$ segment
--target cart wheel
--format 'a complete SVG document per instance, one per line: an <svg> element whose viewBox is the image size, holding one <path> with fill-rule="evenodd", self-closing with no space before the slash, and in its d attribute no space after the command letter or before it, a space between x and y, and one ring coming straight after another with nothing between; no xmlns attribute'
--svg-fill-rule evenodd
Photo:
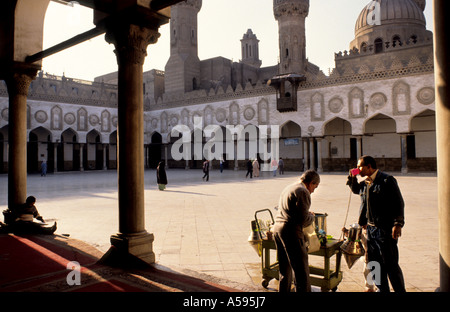
<svg viewBox="0 0 450 312"><path fill-rule="evenodd" d="M266 279L263 279L261 283L261 285L265 288L267 288L269 283L270 282Z"/></svg>

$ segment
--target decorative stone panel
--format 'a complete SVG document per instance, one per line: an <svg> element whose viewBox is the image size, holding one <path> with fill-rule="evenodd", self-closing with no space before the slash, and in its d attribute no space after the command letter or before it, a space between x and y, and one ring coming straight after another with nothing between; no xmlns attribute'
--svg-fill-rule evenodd
<svg viewBox="0 0 450 312"><path fill-rule="evenodd" d="M94 114L93 114L89 116L89 121L90 125L94 127L98 125L100 120L98 116Z"/></svg>
<svg viewBox="0 0 450 312"><path fill-rule="evenodd" d="M35 113L34 117L37 122L43 124L41 123L45 123L48 119L48 116L46 112L42 110L39 110Z"/></svg>
<svg viewBox="0 0 450 312"><path fill-rule="evenodd" d="M80 108L77 112L77 130L80 131L87 131L88 127L87 123L88 121L87 117L87 113L86 109L82 108Z"/></svg>
<svg viewBox="0 0 450 312"><path fill-rule="evenodd" d="M258 104L258 121L259 125L267 125L269 122L269 111L268 102L266 99L262 99Z"/></svg>
<svg viewBox="0 0 450 312"><path fill-rule="evenodd" d="M360 118L364 117L365 113L364 95L364 91L358 87L354 87L349 93L348 97L349 99L349 118Z"/></svg>
<svg viewBox="0 0 450 312"><path fill-rule="evenodd" d="M311 121L323 121L324 119L325 114L324 103L324 97L322 93L316 92L311 97Z"/></svg>
<svg viewBox="0 0 450 312"><path fill-rule="evenodd" d="M189 126L189 115L190 115L188 110L187 109L183 109L181 113L181 124L184 125Z"/></svg>
<svg viewBox="0 0 450 312"><path fill-rule="evenodd" d="M204 126L210 125L214 124L213 117L213 109L209 106L207 106L204 110Z"/></svg>
<svg viewBox="0 0 450 312"><path fill-rule="evenodd" d="M64 115L64 122L69 125L71 125L75 122L76 118L74 114L70 112Z"/></svg>
<svg viewBox="0 0 450 312"><path fill-rule="evenodd" d="M168 131L168 117L166 112L163 112L161 115L160 119L161 121L161 132L163 133L167 133Z"/></svg>
<svg viewBox="0 0 450 312"><path fill-rule="evenodd" d="M435 89L431 87L424 87L417 92L417 99L419 102L420 103L424 105L428 105L434 103L435 101Z"/></svg>
<svg viewBox="0 0 450 312"><path fill-rule="evenodd" d="M218 108L216 111L216 118L217 122L221 123L221 122L225 121L226 117L226 113L225 109L221 108Z"/></svg>
<svg viewBox="0 0 450 312"><path fill-rule="evenodd" d="M329 102L328 107L331 112L336 114L341 112L343 108L344 104L342 98L335 96Z"/></svg>
<svg viewBox="0 0 450 312"><path fill-rule="evenodd" d="M369 102L370 107L374 110L378 110L383 108L386 104L387 103L387 99L386 95L380 92L377 92L372 95Z"/></svg>
<svg viewBox="0 0 450 312"><path fill-rule="evenodd" d="M402 81L399 81L394 84L392 91L393 105L393 115L406 115L411 113L410 92L410 86L406 83Z"/></svg>
<svg viewBox="0 0 450 312"><path fill-rule="evenodd" d="M244 111L244 118L248 121L252 120L254 118L255 114L255 110L251 107L247 107Z"/></svg>
<svg viewBox="0 0 450 312"><path fill-rule="evenodd" d="M101 131L104 132L109 132L111 129L110 123L111 117L111 115L109 111L107 110L103 110L101 114Z"/></svg>
<svg viewBox="0 0 450 312"><path fill-rule="evenodd" d="M230 105L229 124L233 125L237 125L240 124L240 112L238 104L234 102Z"/></svg>
<svg viewBox="0 0 450 312"><path fill-rule="evenodd" d="M62 130L62 122L63 124L62 115L62 109L58 106L54 106L51 110L51 126L50 126L52 130Z"/></svg>
<svg viewBox="0 0 450 312"><path fill-rule="evenodd" d="M1 117L6 121L10 120L9 119L9 110L8 108L4 108L1 113Z"/></svg>

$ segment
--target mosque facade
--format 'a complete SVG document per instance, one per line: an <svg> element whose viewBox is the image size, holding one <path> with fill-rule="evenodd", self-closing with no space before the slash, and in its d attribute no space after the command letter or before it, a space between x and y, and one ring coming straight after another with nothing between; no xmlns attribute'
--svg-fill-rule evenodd
<svg viewBox="0 0 450 312"><path fill-rule="evenodd" d="M251 152L251 138L232 134L234 129L256 127L258 139L269 129L270 143L277 142L276 158L283 157L286 170L302 170L312 168L321 172L345 171L354 166L358 157L364 154L373 155L382 170L409 172L420 171L436 171L435 94L432 33L427 30L424 14L425 0L371 0L362 10L355 23L355 37L346 51L335 53L335 67L327 76L316 66L308 61L305 26L310 0L273 0L273 8L279 31L279 65L261 67L258 36L248 29L241 39L241 59L237 62L222 57L200 60L198 54L197 17L202 5L202 0L188 0L172 7L170 26L170 57L163 71L154 69L144 73L144 104L145 166L153 169L161 159L171 168L199 168L205 155L192 147L189 157L180 160L175 157L173 147L180 138L172 131L181 127L189 130L190 144L204 146L211 138L205 137L203 130L216 124L232 141L231 145L224 143L220 154L229 169L244 167L246 159L258 157L262 164L271 161ZM94 170L117 168L117 73L107 74L90 81L54 76L41 72L30 86L27 111L27 160L29 173L38 171L43 160L47 160L49 171ZM5 83L0 82L0 172L6 172L8 167L8 97ZM238 157L239 140L244 142L242 156ZM220 161L216 158L212 160L213 168Z"/></svg>

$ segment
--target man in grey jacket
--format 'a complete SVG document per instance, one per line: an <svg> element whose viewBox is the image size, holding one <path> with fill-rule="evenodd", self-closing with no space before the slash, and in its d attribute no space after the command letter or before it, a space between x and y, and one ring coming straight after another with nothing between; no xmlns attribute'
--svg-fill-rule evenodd
<svg viewBox="0 0 450 312"><path fill-rule="evenodd" d="M274 238L276 246L279 265L279 292L290 292L292 283L292 270L294 274L294 281L297 292L311 292L311 285L309 275L308 253L303 228L311 224L314 220L314 213L310 212L311 199L310 195L318 186L320 182L320 177L318 173L312 170L305 171L299 181L286 187L281 193L278 206L278 213L275 220L274 233Z"/></svg>

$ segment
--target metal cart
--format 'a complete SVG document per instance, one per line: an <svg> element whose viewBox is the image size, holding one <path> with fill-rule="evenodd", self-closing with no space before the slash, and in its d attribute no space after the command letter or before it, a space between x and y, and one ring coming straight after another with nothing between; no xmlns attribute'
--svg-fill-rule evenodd
<svg viewBox="0 0 450 312"><path fill-rule="evenodd" d="M331 291L336 291L339 284L342 280L343 276L341 269L341 261L342 253L340 247L342 245L343 241L332 239L327 241L326 246L322 246L320 250L309 254L309 255L323 257L324 263L324 267L309 266L310 270L310 277L311 285L320 287L323 292ZM271 257L270 250L276 250L275 242L271 236L264 233L261 233L261 253L262 275L262 280L261 284L266 289L271 279L279 279L279 272L278 261L271 262ZM255 219L258 231L262 231L261 223L265 223L257 218L258 213L265 211L269 211L273 225L274 221L272 214L269 209L255 211ZM336 256L335 267L331 268L330 261L333 256Z"/></svg>

